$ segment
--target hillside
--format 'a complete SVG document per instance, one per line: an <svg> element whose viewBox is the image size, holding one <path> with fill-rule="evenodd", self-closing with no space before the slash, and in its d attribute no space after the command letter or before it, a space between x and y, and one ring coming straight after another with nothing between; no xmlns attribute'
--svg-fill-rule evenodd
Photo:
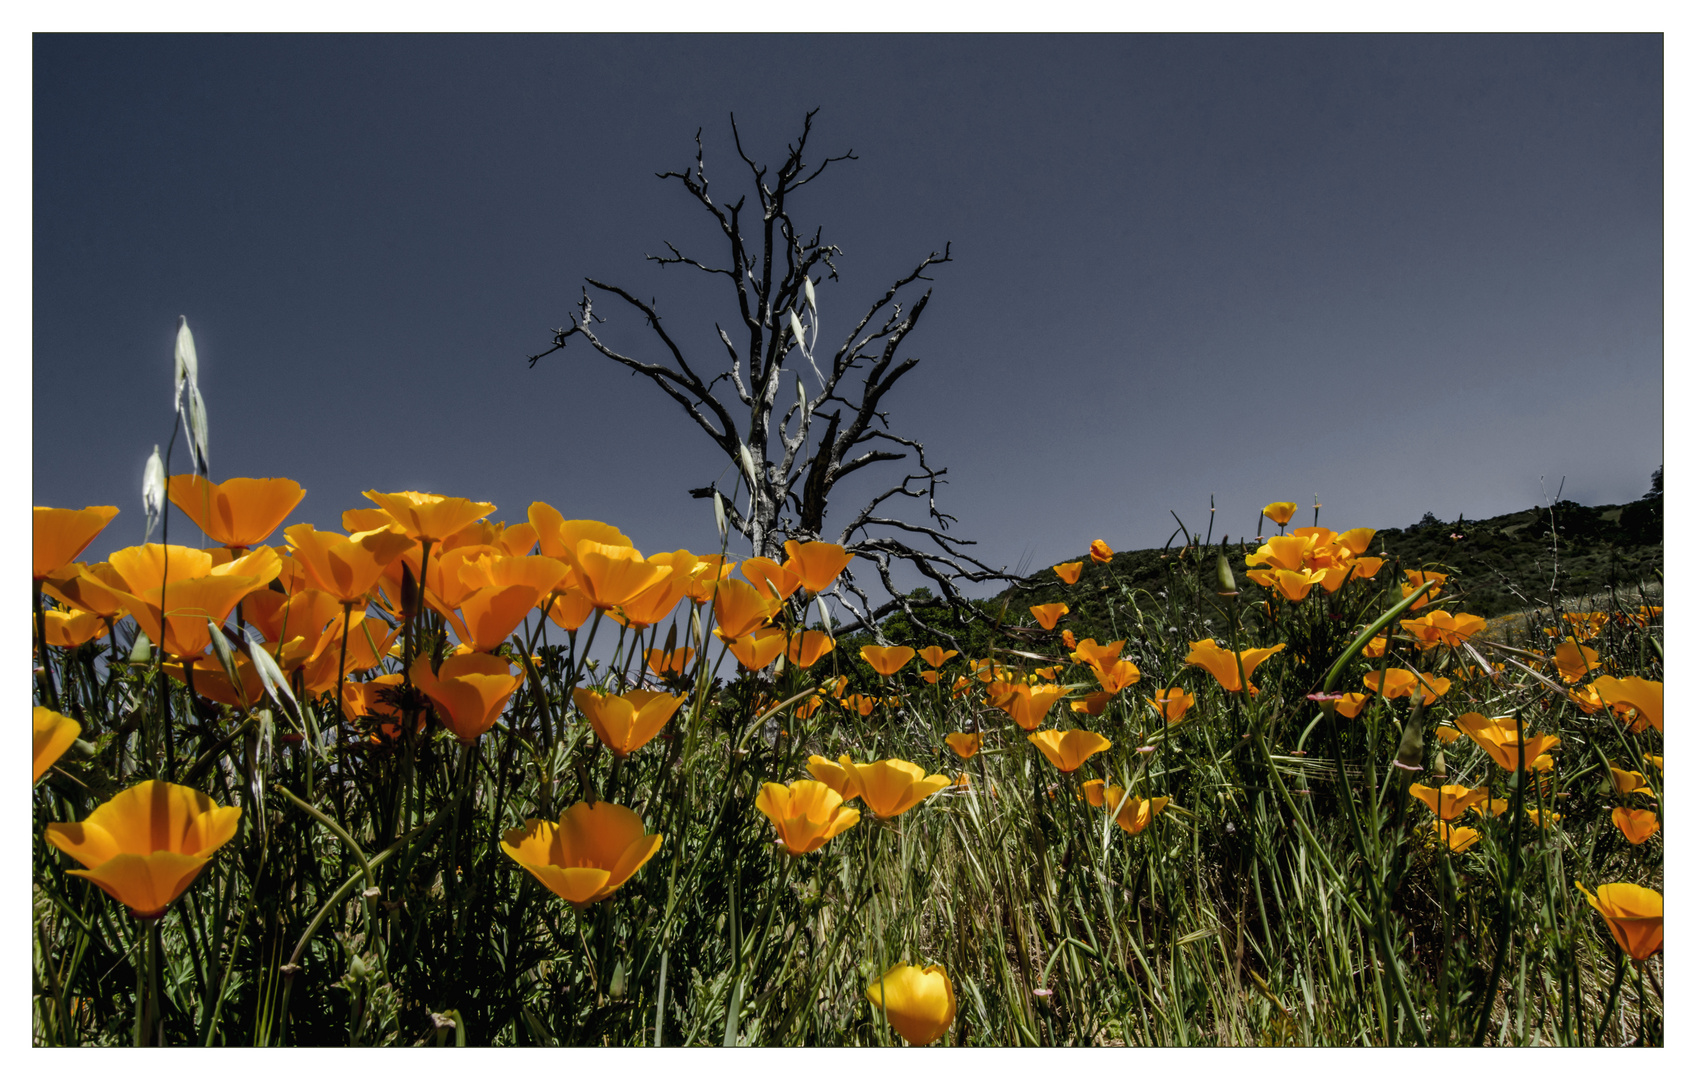
<svg viewBox="0 0 1696 1080"><path fill-rule="evenodd" d="M1658 586L1663 563L1661 495L1658 491L1632 503L1589 507L1568 501L1476 521L1443 522L1429 515L1413 526L1379 529L1368 552L1393 561L1379 577L1384 582L1395 568L1436 570L1450 574L1447 593L1460 596L1460 609L1490 618L1549 601L1552 589L1563 599L1606 594L1610 589ZM1080 639L1106 627L1105 599L1113 583L1158 594L1177 561L1181 540L1169 548L1119 551L1108 565L1095 564L1084 552L1064 561L1082 561L1084 569L1077 585L1067 586L1046 566L988 603L996 609L1007 603L1007 624L1029 623L1028 606L1063 601L1072 606L1067 624ZM1244 559L1258 544L1241 544L1233 537L1229 556L1246 600L1262 600L1261 591L1244 577Z"/></svg>

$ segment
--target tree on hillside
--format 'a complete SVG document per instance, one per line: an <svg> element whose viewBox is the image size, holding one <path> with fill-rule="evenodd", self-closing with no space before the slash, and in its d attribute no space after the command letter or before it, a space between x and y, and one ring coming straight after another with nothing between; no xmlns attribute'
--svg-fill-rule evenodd
<svg viewBox="0 0 1696 1080"><path fill-rule="evenodd" d="M859 557L841 583L854 598L838 595L858 621L841 629L872 625L896 609L927 630L920 610L941 605L976 616L958 589L959 582L1014 580L961 550L973 543L946 534L955 519L936 507L936 491L947 471L928 462L923 443L890 428L887 399L899 380L919 364L919 357L898 355L931 300L928 271L951 260L948 245L927 255L870 304L833 351L819 352L819 284L836 279L839 248L822 240L822 228L799 226L792 214L798 194L836 163L855 159L853 152L819 158L807 154L814 109L775 173L746 154L732 115L732 136L756 201L750 205L746 190L730 201L711 189L699 130L693 167L656 174L680 185L712 219L722 240L717 256L697 257L668 242L665 253L646 257L664 268L679 265L721 280L731 319L713 324L726 354L713 360L687 354L653 302L616 285L589 277L569 326L554 330L552 347L530 358L530 366L579 337L600 355L647 377L678 404L737 470L740 479L730 492L719 492L715 482L689 490L694 498L721 498L728 525L746 538L755 555L782 559L784 541L825 539L843 545ZM827 532L826 515L835 486L864 468L903 461L905 474ZM641 315L649 330L644 347L623 351L601 338L595 301L606 298ZM905 596L890 576L896 562L905 562L937 586L937 597ZM871 569L886 598L875 605L867 595ZM918 521L901 508L923 509Z"/></svg>

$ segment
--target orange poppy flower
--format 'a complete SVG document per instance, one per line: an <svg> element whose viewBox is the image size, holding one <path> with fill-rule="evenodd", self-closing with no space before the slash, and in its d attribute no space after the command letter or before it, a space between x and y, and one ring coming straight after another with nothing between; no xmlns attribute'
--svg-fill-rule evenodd
<svg viewBox="0 0 1696 1080"><path fill-rule="evenodd" d="M1273 502L1263 507L1262 513L1270 520L1280 526L1286 526L1297 510L1297 504L1293 502Z"/></svg>
<svg viewBox="0 0 1696 1080"><path fill-rule="evenodd" d="M786 855L797 856L816 851L832 838L859 822L860 810L843 807L844 798L839 792L816 780L799 780L789 785L764 783L754 805L770 819L777 830L782 849Z"/></svg>
<svg viewBox="0 0 1696 1080"><path fill-rule="evenodd" d="M784 652L787 639L786 630L779 625L758 629L741 637L732 639L725 636L722 630L715 629L713 634L724 641L732 654L743 667L751 671L759 671L769 666Z"/></svg>
<svg viewBox="0 0 1696 1080"><path fill-rule="evenodd" d="M1094 732L1075 729L1063 732L1052 730L1038 731L1028 736L1028 740L1062 773L1071 773L1081 767L1088 758L1111 747L1111 741Z"/></svg>
<svg viewBox="0 0 1696 1080"><path fill-rule="evenodd" d="M645 591L658 585L673 574L674 568L668 564L650 563L633 547L609 545L590 540L578 541L573 564L576 571L576 585L597 609L610 610L633 601Z"/></svg>
<svg viewBox="0 0 1696 1080"><path fill-rule="evenodd" d="M433 701L445 726L463 743L470 743L493 726L511 696L523 683L523 677L513 675L506 659L487 653L472 652L447 656L442 662L439 672L431 672L429 656L421 655L413 663L411 674L413 684Z"/></svg>
<svg viewBox="0 0 1696 1080"><path fill-rule="evenodd" d="M1626 795L1640 793L1652 794L1652 790L1647 784L1644 775L1635 771L1622 770L1609 764L1611 788L1617 794Z"/></svg>
<svg viewBox="0 0 1696 1080"><path fill-rule="evenodd" d="M1117 660L1126 642L1122 639L1103 645L1098 645L1093 638L1087 638L1077 644L1070 657L1075 663L1084 664L1098 669L1112 666Z"/></svg>
<svg viewBox="0 0 1696 1080"><path fill-rule="evenodd" d="M392 493L365 491L364 495L389 515L406 535L426 544L444 539L495 510L495 504L476 502L463 498L409 491Z"/></svg>
<svg viewBox="0 0 1696 1080"><path fill-rule="evenodd" d="M697 561L694 555L686 550L670 553L657 553L646 560L652 565L672 567L671 575L624 603L611 616L622 624L642 629L659 623L669 616L688 591L691 574Z"/></svg>
<svg viewBox="0 0 1696 1080"><path fill-rule="evenodd" d="M1096 539L1091 542L1089 554L1092 561L1098 564L1106 564L1111 562L1114 552L1103 539Z"/></svg>
<svg viewBox="0 0 1696 1080"><path fill-rule="evenodd" d="M276 552L266 546L221 566L212 566L212 555L194 549L160 545L150 544L113 552L110 563L130 588L116 592L147 637L173 656L194 656L203 653L211 642L208 620L220 624L246 595L264 587L279 574L280 560ZM170 605L168 615L160 608L162 603Z"/></svg>
<svg viewBox="0 0 1696 1080"><path fill-rule="evenodd" d="M1034 731L1040 726L1055 702L1065 695L1066 687L1055 684L1033 687L1027 684L1016 684L1011 687L1010 696L996 706L1007 712L1021 728L1027 731Z"/></svg>
<svg viewBox="0 0 1696 1080"><path fill-rule="evenodd" d="M1253 553L1245 557L1245 565L1249 567L1267 567L1273 570L1281 569L1295 571L1303 569L1314 546L1314 537L1298 533L1273 537Z"/></svg>
<svg viewBox="0 0 1696 1080"><path fill-rule="evenodd" d="M1052 631L1060 618L1069 612L1069 606L1064 603L1047 604L1031 606L1029 610L1040 626L1046 631Z"/></svg>
<svg viewBox="0 0 1696 1080"><path fill-rule="evenodd" d="M850 712L854 712L863 717L869 717L876 707L879 700L876 696L863 695L856 693L840 699L840 704Z"/></svg>
<svg viewBox="0 0 1696 1080"><path fill-rule="evenodd" d="M893 965L866 989L867 999L886 1016L890 1025L912 1046L928 1046L948 1031L956 1014L956 999L950 979L942 965L932 965L922 968L904 963Z"/></svg>
<svg viewBox="0 0 1696 1080"><path fill-rule="evenodd" d="M1069 706L1072 711L1085 715L1098 716L1104 712L1116 695L1106 691L1098 691L1086 695L1081 698L1070 702Z"/></svg>
<svg viewBox="0 0 1696 1080"><path fill-rule="evenodd" d="M742 581L724 580L719 583L713 597L714 616L723 637L732 639L744 637L766 622L775 612L775 603L752 585Z"/></svg>
<svg viewBox="0 0 1696 1080"><path fill-rule="evenodd" d="M108 632L105 618L91 613L52 609L44 611L46 643L53 647L71 649L105 636Z"/></svg>
<svg viewBox="0 0 1696 1080"><path fill-rule="evenodd" d="M838 793L845 802L859 797L861 791L857 774L851 771L852 762L849 755L843 753L835 763L820 755L810 755L808 761L808 772L818 781L825 784Z"/></svg>
<svg viewBox="0 0 1696 1080"><path fill-rule="evenodd" d="M1211 674L1226 691L1236 692L1242 689L1238 668L1239 654L1220 648L1211 638L1191 643L1191 650L1184 660L1187 665L1201 666ZM1281 642L1275 647L1248 649L1240 653L1241 679L1249 679L1254 671L1265 659L1286 648L1287 643ZM1250 682L1248 688L1250 694L1258 694L1258 689Z"/></svg>
<svg viewBox="0 0 1696 1080"><path fill-rule="evenodd" d="M1451 684L1447 678L1398 668L1390 668L1382 673L1383 695L1388 698L1407 697L1412 695L1417 687L1427 699L1438 698L1447 692ZM1363 676L1363 684L1374 693L1380 693L1380 672L1373 671Z"/></svg>
<svg viewBox="0 0 1696 1080"><path fill-rule="evenodd" d="M1052 567L1055 573L1068 585L1076 584L1081 574L1082 561L1058 564Z"/></svg>
<svg viewBox="0 0 1696 1080"><path fill-rule="evenodd" d="M738 564L734 561L727 561L717 553L698 557L689 575L686 594L692 602L702 604L710 602L719 583L735 570Z"/></svg>
<svg viewBox="0 0 1696 1080"><path fill-rule="evenodd" d="M973 757L981 750L983 737L982 732L969 734L956 732L947 735L944 740L952 750L963 759L969 759Z"/></svg>
<svg viewBox="0 0 1696 1080"><path fill-rule="evenodd" d="M523 827L504 832L501 849L551 891L580 910L611 895L652 858L663 842L662 834L646 834L640 816L625 807L604 801L593 804L578 802L566 810L557 823L527 818Z"/></svg>
<svg viewBox="0 0 1696 1080"><path fill-rule="evenodd" d="M862 764L844 763L844 770L853 775L857 783L859 796L870 811L881 819L897 817L953 782L946 776L939 774L927 775L920 766L900 759L886 759Z"/></svg>
<svg viewBox="0 0 1696 1080"><path fill-rule="evenodd" d="M941 668L946 661L960 654L955 650L943 650L940 646L932 645L918 651L918 656L933 668Z"/></svg>
<svg viewBox="0 0 1696 1080"><path fill-rule="evenodd" d="M1477 712L1468 712L1457 718L1456 724L1502 768L1510 772L1518 769L1522 750L1533 759L1539 758L1547 751L1561 744L1560 737L1543 735L1524 739L1518 720L1510 717L1487 718Z"/></svg>
<svg viewBox="0 0 1696 1080"><path fill-rule="evenodd" d="M1457 646L1486 627L1486 621L1481 617L1464 613L1456 614L1440 609L1435 609L1422 618L1401 621L1401 625L1415 640L1421 649L1427 649L1439 644Z"/></svg>
<svg viewBox="0 0 1696 1080"><path fill-rule="evenodd" d="M667 652L662 649L650 649L645 652L647 667L662 678L684 676L691 664L696 651L692 648L680 647Z"/></svg>
<svg viewBox="0 0 1696 1080"><path fill-rule="evenodd" d="M67 563L42 582L43 592L57 600L83 612L115 620L123 614L123 601L113 590L121 591L127 588L123 578L107 561L93 564Z"/></svg>
<svg viewBox="0 0 1696 1080"><path fill-rule="evenodd" d="M1409 787L1409 793L1426 805L1443 821L1453 821L1475 805L1483 802L1489 798L1489 789L1485 787L1473 789L1460 785L1444 785L1439 789L1413 782Z"/></svg>
<svg viewBox="0 0 1696 1080"><path fill-rule="evenodd" d="M1358 717L1360 713L1371 700L1373 695L1355 692L1342 695L1336 702L1336 712L1340 715L1350 719Z"/></svg>
<svg viewBox="0 0 1696 1080"><path fill-rule="evenodd" d="M1633 846L1641 845L1661 828L1654 811L1643 809L1630 809L1623 807L1617 807L1612 810L1611 820Z"/></svg>
<svg viewBox="0 0 1696 1080"><path fill-rule="evenodd" d="M1109 666L1094 668L1094 672L1103 692L1115 694L1127 687L1140 681L1140 671L1131 660L1121 660Z"/></svg>
<svg viewBox="0 0 1696 1080"><path fill-rule="evenodd" d="M1480 838L1478 831L1466 826L1456 826L1440 820L1433 820L1424 827L1430 832L1432 842L1438 844L1446 844L1450 851L1457 854L1465 851L1477 844Z"/></svg>
<svg viewBox="0 0 1696 1080"><path fill-rule="evenodd" d="M1442 585L1447 581L1447 575L1442 573L1408 570L1404 572L1407 581L1401 586L1401 594L1403 598L1411 595L1424 584L1434 581L1438 586L1429 590L1411 605L1411 610L1421 610L1442 591Z"/></svg>
<svg viewBox="0 0 1696 1080"><path fill-rule="evenodd" d="M1125 832L1135 835L1144 830L1165 808L1170 801L1169 797L1158 797L1146 800L1135 796L1126 796L1124 789L1116 785L1107 785L1101 792L1101 806L1110 813L1115 813L1115 821Z"/></svg>
<svg viewBox="0 0 1696 1080"><path fill-rule="evenodd" d="M1163 690L1157 691L1153 699L1156 709L1169 724L1174 724L1180 721L1188 710L1194 705L1194 698L1177 686Z"/></svg>
<svg viewBox="0 0 1696 1080"><path fill-rule="evenodd" d="M802 587L813 594L828 588L854 558L842 546L819 541L801 542L790 540L784 544L787 557L784 567L798 578Z"/></svg>
<svg viewBox="0 0 1696 1080"><path fill-rule="evenodd" d="M582 591L574 587L568 587L560 590L549 605L547 611L548 618L564 629L573 632L579 629L595 611L594 605Z"/></svg>
<svg viewBox="0 0 1696 1080"><path fill-rule="evenodd" d="M42 706L34 706L32 718L33 774L32 784L37 783L80 736L82 726L73 719Z"/></svg>
<svg viewBox="0 0 1696 1080"><path fill-rule="evenodd" d="M1603 884L1593 894L1578 881L1577 886L1591 905L1603 916L1616 943L1636 961L1646 960L1661 948L1663 933L1663 897L1658 891L1627 883Z"/></svg>
<svg viewBox="0 0 1696 1080"><path fill-rule="evenodd" d="M862 647L859 655L881 676L892 676L916 656L916 650L907 646L882 647L871 645Z"/></svg>
<svg viewBox="0 0 1696 1080"><path fill-rule="evenodd" d="M48 824L44 839L85 866L68 873L90 880L122 904L138 919L157 918L191 883L216 850L235 836L241 815L240 807L220 807L198 790L149 779L122 792L95 809L80 824Z"/></svg>
<svg viewBox="0 0 1696 1080"><path fill-rule="evenodd" d="M345 605L362 602L388 567L415 545L415 541L392 527L344 536L329 532L318 532L312 524L295 524L285 529L284 534L291 546L291 554L304 570L314 587L329 594Z"/></svg>
<svg viewBox="0 0 1696 1080"><path fill-rule="evenodd" d="M785 600L800 587L801 581L798 575L772 560L761 557L754 557L742 561L741 570L744 577L769 598L775 601Z"/></svg>
<svg viewBox="0 0 1696 1080"><path fill-rule="evenodd" d="M1576 683L1598 668L1599 655L1594 649L1580 645L1570 637L1559 644L1554 651L1554 662L1561 679L1568 683Z"/></svg>
<svg viewBox="0 0 1696 1080"><path fill-rule="evenodd" d="M90 506L80 510L35 507L33 517L33 538L32 559L34 580L42 581L75 559L118 513L118 508L109 506Z"/></svg>
<svg viewBox="0 0 1696 1080"><path fill-rule="evenodd" d="M808 669L835 649L835 641L831 636L819 630L806 630L792 636L788 642L786 653L789 663L801 669Z"/></svg>
<svg viewBox="0 0 1696 1080"><path fill-rule="evenodd" d="M1663 683L1634 676L1621 679L1602 675L1589 684L1608 704L1616 709L1623 705L1636 710L1640 722L1633 724L1632 730L1640 730L1643 721L1658 731L1663 731L1662 709L1663 705Z"/></svg>
<svg viewBox="0 0 1696 1080"><path fill-rule="evenodd" d="M235 549L252 548L264 542L304 497L305 492L296 481L283 478L233 478L220 483L213 483L196 474L184 474L169 478L168 496L209 538L226 547Z"/></svg>
<svg viewBox="0 0 1696 1080"><path fill-rule="evenodd" d="M579 710L589 721L598 738L619 758L625 757L650 742L684 703L687 698L648 690L631 690L622 695L604 695L588 688L580 688L573 691L573 700Z"/></svg>

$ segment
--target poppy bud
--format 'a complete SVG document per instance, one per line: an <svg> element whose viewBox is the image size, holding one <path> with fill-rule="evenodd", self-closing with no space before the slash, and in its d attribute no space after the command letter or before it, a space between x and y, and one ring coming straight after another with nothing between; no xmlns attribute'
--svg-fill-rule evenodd
<svg viewBox="0 0 1696 1080"><path fill-rule="evenodd" d="M1216 563L1217 589L1218 594L1222 596L1236 596L1238 590L1230 564L1222 549L1218 554Z"/></svg>
<svg viewBox="0 0 1696 1080"><path fill-rule="evenodd" d="M1404 728L1393 765L1397 767L1412 772L1422 771L1424 742L1423 737L1423 698L1416 689L1411 714Z"/></svg>

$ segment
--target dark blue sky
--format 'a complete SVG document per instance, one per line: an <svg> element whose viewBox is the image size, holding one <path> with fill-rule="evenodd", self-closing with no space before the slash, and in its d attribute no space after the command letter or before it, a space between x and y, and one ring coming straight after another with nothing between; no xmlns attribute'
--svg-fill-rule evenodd
<svg viewBox="0 0 1696 1080"><path fill-rule="evenodd" d="M826 341L847 330L896 275L952 241L927 314L902 353L924 358L890 401L892 422L950 468L942 502L988 563L1039 567L1081 553L1096 535L1117 547L1159 546L1174 527L1169 509L1201 529L1215 493L1219 532L1249 532L1263 502L1321 496L1324 525L1398 527L1421 515L1487 517L1563 495L1590 504L1636 498L1663 457L1663 48L1660 36L256 37L35 37L34 52L34 502L123 508L95 554L141 540L142 462L170 433L171 342L178 313L195 329L210 420L213 477L289 475L310 491L295 518L332 528L365 488L430 490L494 501L511 522L535 499L622 527L644 551L712 545L711 509L685 492L729 475L716 450L658 390L576 344L528 369L591 275L654 298L707 370L719 354L711 323L733 318L716 281L643 263L669 240L711 262L719 253L711 223L680 187L652 175L690 163L699 127L717 189L743 186L727 119L734 111L750 154L773 161L816 106L813 150L857 153L804 191L794 211L844 249L840 279L818 290ZM601 302L609 342L648 349L640 321ZM840 492L836 513L857 509L866 487Z"/></svg>

